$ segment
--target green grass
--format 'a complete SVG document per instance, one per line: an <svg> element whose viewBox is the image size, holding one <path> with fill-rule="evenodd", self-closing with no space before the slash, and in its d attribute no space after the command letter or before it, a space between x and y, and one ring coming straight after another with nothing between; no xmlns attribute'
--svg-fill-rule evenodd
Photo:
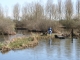
<svg viewBox="0 0 80 60"><path fill-rule="evenodd" d="M51 38L52 37L53 39L54 35L53 33L50 37L49 33L47 36L41 36L37 34L34 34L30 37L28 37L16 38L9 43L5 45L6 44L0 43L0 49L5 46L6 46L11 49L22 48L23 47L27 47L31 42L32 44L32 42L34 39L35 36L38 40L38 37L40 39L44 39Z"/></svg>
<svg viewBox="0 0 80 60"><path fill-rule="evenodd" d="M12 41L9 45L10 48L17 48L22 47L23 44L26 45L31 41L34 39L30 37L28 38L21 38L23 39L17 38L13 43Z"/></svg>
<svg viewBox="0 0 80 60"><path fill-rule="evenodd" d="M0 43L0 49L2 49L3 45L3 43Z"/></svg>
<svg viewBox="0 0 80 60"><path fill-rule="evenodd" d="M43 39L54 38L54 35L56 34L50 34L52 35L48 34L47 33L47 37L46 35L41 36L40 34L38 37L39 39Z"/></svg>

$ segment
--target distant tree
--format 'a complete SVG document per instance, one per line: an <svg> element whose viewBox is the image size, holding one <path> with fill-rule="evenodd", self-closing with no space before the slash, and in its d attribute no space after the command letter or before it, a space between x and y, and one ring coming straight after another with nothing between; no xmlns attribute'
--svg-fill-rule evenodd
<svg viewBox="0 0 80 60"><path fill-rule="evenodd" d="M73 5L71 0L66 0L65 3L65 18L68 20L70 20L72 16L73 12Z"/></svg>
<svg viewBox="0 0 80 60"><path fill-rule="evenodd" d="M28 4L27 2L22 8L22 20L32 20L34 18L32 18L34 14L33 11L34 13L35 8L33 3Z"/></svg>
<svg viewBox="0 0 80 60"><path fill-rule="evenodd" d="M32 3L27 3L23 5L22 8L21 14L22 12L21 21L20 25L21 24L20 26L23 27L28 27L26 28L31 27L28 25L32 25L32 21L34 20L33 15L34 17L34 13L33 13L35 9L34 8L34 4Z"/></svg>
<svg viewBox="0 0 80 60"><path fill-rule="evenodd" d="M76 5L76 9L78 17L79 20L80 18L80 0L77 0Z"/></svg>
<svg viewBox="0 0 80 60"><path fill-rule="evenodd" d="M8 11L9 13L8 9L9 9L6 5L5 10L5 17L8 17Z"/></svg>
<svg viewBox="0 0 80 60"><path fill-rule="evenodd" d="M28 7L28 12L27 12L27 15L28 15L28 20L34 20L33 16L34 16L35 7L34 7L35 5L34 3L30 3L30 4L29 3L27 7ZM28 7L29 6L29 7Z"/></svg>
<svg viewBox="0 0 80 60"><path fill-rule="evenodd" d="M0 18L3 18L4 17L4 13L3 8L0 3Z"/></svg>
<svg viewBox="0 0 80 60"><path fill-rule="evenodd" d="M22 19L26 20L27 18L28 12L28 8L27 3L26 5L22 7Z"/></svg>
<svg viewBox="0 0 80 60"><path fill-rule="evenodd" d="M54 10L52 10L53 15L51 16L54 16L54 20L60 19L59 18L59 14L58 9L58 5L56 5L58 4L54 5Z"/></svg>
<svg viewBox="0 0 80 60"><path fill-rule="evenodd" d="M58 0L58 7L59 19L60 21L62 18L62 0Z"/></svg>
<svg viewBox="0 0 80 60"><path fill-rule="evenodd" d="M53 0L47 0L46 9L46 13L51 21L52 18L52 11L53 7L52 9L53 5Z"/></svg>
<svg viewBox="0 0 80 60"><path fill-rule="evenodd" d="M13 10L13 14L14 20L19 20L20 16L20 5L18 3L14 5Z"/></svg>
<svg viewBox="0 0 80 60"><path fill-rule="evenodd" d="M34 16L36 19L37 20L41 19L42 18L44 14L44 10L41 4L40 3L36 3L34 7L35 8L34 12Z"/></svg>
<svg viewBox="0 0 80 60"><path fill-rule="evenodd" d="M1 19L0 20L0 33L8 33L16 31L15 30L15 25L13 21L9 18L3 18Z"/></svg>
<svg viewBox="0 0 80 60"><path fill-rule="evenodd" d="M57 11L58 13L58 8L57 4L53 4L53 0L47 0L46 9L45 8L46 14L46 16L49 17L50 20L55 19L53 20L57 19L57 14L58 16Z"/></svg>

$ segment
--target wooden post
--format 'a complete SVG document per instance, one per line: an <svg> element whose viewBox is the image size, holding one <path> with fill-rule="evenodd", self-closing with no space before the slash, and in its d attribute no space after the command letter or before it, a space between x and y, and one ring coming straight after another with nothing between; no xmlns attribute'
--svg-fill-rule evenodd
<svg viewBox="0 0 80 60"><path fill-rule="evenodd" d="M71 37L73 43L73 27L71 31Z"/></svg>

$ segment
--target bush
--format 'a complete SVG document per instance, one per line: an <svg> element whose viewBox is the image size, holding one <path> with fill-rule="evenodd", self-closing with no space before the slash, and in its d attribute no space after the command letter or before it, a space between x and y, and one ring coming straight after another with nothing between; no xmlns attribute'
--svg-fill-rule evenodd
<svg viewBox="0 0 80 60"><path fill-rule="evenodd" d="M11 19L7 18L4 18L0 19L0 32L2 33L3 32L4 33L8 33L16 31L15 30L15 25Z"/></svg>
<svg viewBox="0 0 80 60"><path fill-rule="evenodd" d="M42 19L40 20L21 20L22 23L20 23L24 25L22 26L25 27L29 29L30 30L34 30L43 31L47 31L49 27L51 27L54 33L54 29L56 32L56 30L60 30L59 25L60 27L61 23L60 25L58 21L48 20Z"/></svg>
<svg viewBox="0 0 80 60"><path fill-rule="evenodd" d="M60 23L68 29L72 28L76 28L77 24L76 26L76 21L72 20L61 20Z"/></svg>

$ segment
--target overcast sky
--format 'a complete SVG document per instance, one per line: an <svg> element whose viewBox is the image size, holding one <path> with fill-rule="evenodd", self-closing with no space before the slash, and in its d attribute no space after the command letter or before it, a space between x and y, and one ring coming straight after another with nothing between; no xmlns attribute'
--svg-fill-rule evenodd
<svg viewBox="0 0 80 60"><path fill-rule="evenodd" d="M42 4L46 3L47 0L0 0L0 4L3 6L5 6L12 7L14 4L19 3L21 5L23 5L26 1L27 3L36 2L41 2ZM56 1L58 0L53 0L54 3L58 2ZM72 0L75 2L76 2L76 0ZM65 0L63 0L63 1L64 1Z"/></svg>
<svg viewBox="0 0 80 60"><path fill-rule="evenodd" d="M20 5L20 7L24 5L25 3L38 2L42 2L40 3L45 4L47 0L0 0L0 4L3 8L5 10L8 10L9 16L12 14L13 6L17 3L21 4ZM7 11L5 11L5 12L6 12Z"/></svg>
<svg viewBox="0 0 80 60"><path fill-rule="evenodd" d="M37 2L39 2L44 5L45 4L47 0L0 0L0 2L1 6L5 9L4 10L8 9L9 16L11 14L13 7L13 6L17 3L21 4L19 5L22 6L26 3ZM54 3L57 3L57 0L53 0ZM77 2L75 1L77 0L73 0L73 3ZM63 0L63 1L64 1L65 0Z"/></svg>

